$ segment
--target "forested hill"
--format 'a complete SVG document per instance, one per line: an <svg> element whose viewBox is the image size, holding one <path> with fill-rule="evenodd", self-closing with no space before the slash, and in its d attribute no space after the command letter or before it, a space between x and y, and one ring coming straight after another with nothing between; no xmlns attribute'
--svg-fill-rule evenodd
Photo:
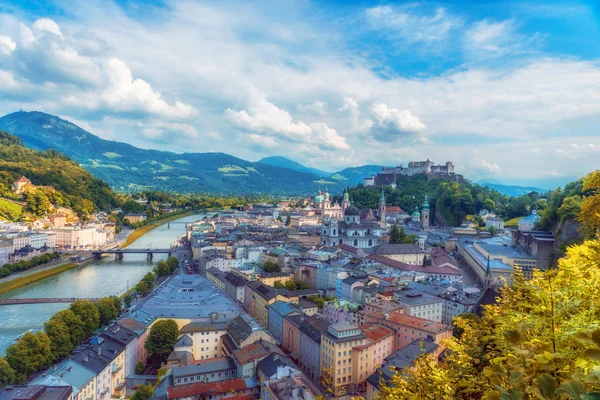
<svg viewBox="0 0 600 400"><path fill-rule="evenodd" d="M22 176L26 177L35 185L54 187L55 191L41 189L51 202L57 205L68 207L79 213L87 214L97 209L108 211L120 203L118 197L107 184L79 166L76 162L54 150L36 151L24 147L21 139L8 133L0 131L0 196L7 197L13 197L11 190L13 182Z"/></svg>
<svg viewBox="0 0 600 400"><path fill-rule="evenodd" d="M435 179L428 181L426 175L420 174L409 177L399 177L396 190L389 187L384 188L387 205L399 206L410 215L417 207L420 211L426 193L428 195L431 212L437 224L444 226L457 226L466 220L467 216L478 213L482 208L494 212L506 219L527 215L530 209L538 207L541 196L534 192L518 197L509 197L493 189L467 181L463 183L447 182ZM380 197L381 187L366 187L360 185L350 190L351 197L359 208L365 207L376 208Z"/></svg>
<svg viewBox="0 0 600 400"><path fill-rule="evenodd" d="M158 190L182 193L241 194L310 194L327 185L332 193L341 192L347 183L321 177L314 174L256 162L251 162L223 153L186 153L180 154L164 151L140 149L126 143L105 140L90 133L70 122L55 116L39 112L16 112L0 118L0 129L22 138L26 146L38 150L55 149L77 161L80 165L119 191L137 192L147 190Z"/></svg>

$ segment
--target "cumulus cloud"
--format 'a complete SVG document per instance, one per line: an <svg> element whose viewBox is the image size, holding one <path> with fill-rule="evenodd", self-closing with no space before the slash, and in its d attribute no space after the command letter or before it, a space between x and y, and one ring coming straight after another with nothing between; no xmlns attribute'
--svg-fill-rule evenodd
<svg viewBox="0 0 600 400"><path fill-rule="evenodd" d="M496 175L502 172L501 167L497 164L475 156L474 156L467 167L474 173L482 175Z"/></svg>
<svg viewBox="0 0 600 400"><path fill-rule="evenodd" d="M61 98L61 102L73 109L84 109L88 113L93 112L113 114L121 114L138 117L150 116L174 119L185 119L194 114L194 107L180 101L169 104L149 83L142 79L134 77L131 68L119 58L110 56L110 47L106 42L87 30L82 30L73 35L63 33L60 26L52 19L42 18L35 21L30 27L21 23L19 45L0 36L0 50L6 47L11 50L6 66L11 69L12 81L17 82L21 80L53 89L55 98Z"/></svg>
<svg viewBox="0 0 600 400"><path fill-rule="evenodd" d="M290 113L267 100L265 94L255 88L250 88L239 103L243 109L237 110L228 107L225 111L225 115L236 127L252 132L280 138L290 142L301 144L313 144L329 149L345 149L349 148L343 136L338 135L336 131L323 123L312 123L308 124L302 121L294 121Z"/></svg>
<svg viewBox="0 0 600 400"><path fill-rule="evenodd" d="M426 127L419 119L408 110L401 110L397 108L389 108L385 103L376 103L370 106L370 113L372 118L370 123L369 132L375 138L379 140L394 140L399 137L404 136L422 133L425 131Z"/></svg>
<svg viewBox="0 0 600 400"><path fill-rule="evenodd" d="M593 143L582 144L574 143L567 147L555 150L555 153L561 157L571 159L575 159L588 156L591 154L600 154L600 146Z"/></svg>
<svg viewBox="0 0 600 400"><path fill-rule="evenodd" d="M328 114L327 109L327 103L323 101L316 101L310 104L301 104L297 106L298 111L303 113L310 114L318 116L324 116Z"/></svg>
<svg viewBox="0 0 600 400"><path fill-rule="evenodd" d="M16 44L10 37L6 36L0 35L0 54L9 54L16 49Z"/></svg>
<svg viewBox="0 0 600 400"><path fill-rule="evenodd" d="M342 107L338 109L340 112L344 112L349 114L351 118L351 121L356 125L358 121L359 115L360 114L359 109L358 103L351 97L344 97Z"/></svg>

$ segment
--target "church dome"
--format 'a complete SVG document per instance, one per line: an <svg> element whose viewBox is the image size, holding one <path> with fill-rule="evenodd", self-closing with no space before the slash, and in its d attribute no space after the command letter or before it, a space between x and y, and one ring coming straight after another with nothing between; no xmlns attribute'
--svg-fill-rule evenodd
<svg viewBox="0 0 600 400"><path fill-rule="evenodd" d="M323 202L324 198L323 199L323 195L319 194L314 197L314 201L315 203L319 203Z"/></svg>
<svg viewBox="0 0 600 400"><path fill-rule="evenodd" d="M345 210L344 215L347 216L358 216L360 215L360 211L356 206L352 205Z"/></svg>

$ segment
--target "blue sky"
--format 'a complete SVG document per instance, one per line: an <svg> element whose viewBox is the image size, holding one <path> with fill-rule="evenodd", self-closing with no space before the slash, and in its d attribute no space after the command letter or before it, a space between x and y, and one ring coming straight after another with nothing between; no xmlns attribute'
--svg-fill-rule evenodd
<svg viewBox="0 0 600 400"><path fill-rule="evenodd" d="M0 2L0 113L5 114L20 108L49 112L68 119L99 136L144 147L182 151L223 151L252 161L268 155L283 155L313 167L330 170L361 164L394 165L427 158L441 163L451 159L468 178L549 187L583 175L600 166L600 5L591 1L458 1L450 2L292 1L252 2L242 1L19 1Z"/></svg>

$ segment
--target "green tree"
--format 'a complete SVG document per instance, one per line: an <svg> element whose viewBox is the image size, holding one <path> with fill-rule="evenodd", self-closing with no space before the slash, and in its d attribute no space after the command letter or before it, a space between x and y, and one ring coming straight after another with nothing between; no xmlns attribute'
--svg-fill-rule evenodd
<svg viewBox="0 0 600 400"><path fill-rule="evenodd" d="M148 385L140 385L136 390L134 394L131 398L131 400L148 400L152 397L153 393L153 389L152 386Z"/></svg>
<svg viewBox="0 0 600 400"><path fill-rule="evenodd" d="M15 382L16 375L14 370L4 357L0 357L0 389Z"/></svg>
<svg viewBox="0 0 600 400"><path fill-rule="evenodd" d="M167 259L167 265L168 263L170 273L174 272L177 268L179 266L179 262L177 257L172 256Z"/></svg>
<svg viewBox="0 0 600 400"><path fill-rule="evenodd" d="M14 370L15 374L15 381L20 383L24 382L34 373L49 366L53 360L50 339L42 330L34 334L30 332L25 333L18 342L8 347L6 351L6 360Z"/></svg>
<svg viewBox="0 0 600 400"><path fill-rule="evenodd" d="M275 272L280 272L281 270L279 264L271 261L268 261L268 260L263 263L263 270L268 273Z"/></svg>
<svg viewBox="0 0 600 400"><path fill-rule="evenodd" d="M143 281L143 280L139 282L135 287L136 292L142 296L145 296L149 291L148 285Z"/></svg>
<svg viewBox="0 0 600 400"><path fill-rule="evenodd" d="M136 365L135 370L136 374L140 375L141 374L142 374L145 368L145 365L140 361L138 361Z"/></svg>
<svg viewBox="0 0 600 400"><path fill-rule="evenodd" d="M289 214L286 218L285 225L289 227L291 224L291 217Z"/></svg>
<svg viewBox="0 0 600 400"><path fill-rule="evenodd" d="M79 316L75 314L71 309L65 309L67 310L62 310L52 316L52 318L48 321L56 321L67 327L69 331L69 336L73 349L80 344L86 336L83 322Z"/></svg>
<svg viewBox="0 0 600 400"><path fill-rule="evenodd" d="M390 228L389 238L388 242L391 244L398 244L403 242L403 238L400 230L396 224L395 224Z"/></svg>
<svg viewBox="0 0 600 400"><path fill-rule="evenodd" d="M582 198L578 194L573 196L567 197L563 200L562 205L558 209L558 216L564 221L570 219L575 219L578 215L581 209L582 203Z"/></svg>
<svg viewBox="0 0 600 400"><path fill-rule="evenodd" d="M538 399L542 400L575 399L597 399L600 395L600 299L597 284L600 280L600 240L570 247L565 258L559 260L558 268L545 271L534 270L532 279L526 280L519 268L515 269L512 285L503 286L496 304L486 306L482 319L457 317L453 323L461 330L460 336L445 340L448 356L442 365L427 357L422 357L412 368L399 372L390 383L382 388L381 398L450 400L455 399Z"/></svg>
<svg viewBox="0 0 600 400"><path fill-rule="evenodd" d="M496 208L496 204L495 203L492 199L488 198L484 200L483 204L483 208L488 210L489 211L494 212Z"/></svg>
<svg viewBox="0 0 600 400"><path fill-rule="evenodd" d="M98 309L94 303L90 301L84 300L79 300L73 303L72 303L69 309L76 315L80 318L83 324L83 329L85 337L91 336L100 326L100 313Z"/></svg>
<svg viewBox="0 0 600 400"><path fill-rule="evenodd" d="M152 365L157 366L166 361L170 353L172 352L179 335L179 330L176 322L171 319L157 321L151 328L145 343L144 346L149 355L149 361Z"/></svg>
<svg viewBox="0 0 600 400"><path fill-rule="evenodd" d="M114 300L110 298L106 297L102 298L95 304L98 310L100 317L100 325L103 326L107 325L119 316Z"/></svg>
<svg viewBox="0 0 600 400"><path fill-rule="evenodd" d="M488 232L493 236L497 236L496 235L498 231L497 227L495 226L491 226L487 228Z"/></svg>
<svg viewBox="0 0 600 400"><path fill-rule="evenodd" d="M155 282L155 276L152 272L148 272L142 279L142 280L146 285L149 289L153 287Z"/></svg>
<svg viewBox="0 0 600 400"><path fill-rule="evenodd" d="M132 300L132 296L131 294L127 294L123 296L123 301L126 307L129 307L131 304Z"/></svg>
<svg viewBox="0 0 600 400"><path fill-rule="evenodd" d="M69 327L62 321L59 319L52 318L45 323L44 330L50 341L52 356L52 360L59 360L68 356L74 347L71 339Z"/></svg>
<svg viewBox="0 0 600 400"><path fill-rule="evenodd" d="M171 269L167 262L162 260L157 263L157 264L153 270L155 275L158 276L163 276L168 275L171 273Z"/></svg>
<svg viewBox="0 0 600 400"><path fill-rule="evenodd" d="M286 284L285 286L280 280L276 280L274 283L273 287L276 289L282 289L286 288Z"/></svg>
<svg viewBox="0 0 600 400"><path fill-rule="evenodd" d="M123 303L120 297L118 296L112 295L114 296L110 296L107 298L111 299L114 305L117 312L117 317L120 316L123 311Z"/></svg>
<svg viewBox="0 0 600 400"><path fill-rule="evenodd" d="M51 204L48 198L44 192L40 190L31 190L26 195L26 210L32 213L36 217L42 217L48 214L49 209Z"/></svg>

